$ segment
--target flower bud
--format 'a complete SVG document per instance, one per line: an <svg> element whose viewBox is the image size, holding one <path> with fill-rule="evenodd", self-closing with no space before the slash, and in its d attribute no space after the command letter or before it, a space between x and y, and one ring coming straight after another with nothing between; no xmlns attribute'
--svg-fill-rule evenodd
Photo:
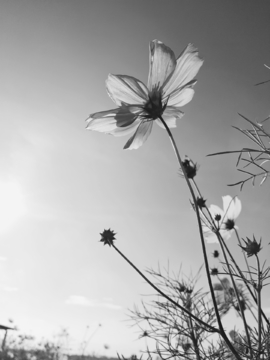
<svg viewBox="0 0 270 360"><path fill-rule="evenodd" d="M185 353L188 352L188 349L189 351L191 347L191 343L187 342L185 343L184 344L183 342L182 347Z"/></svg>
<svg viewBox="0 0 270 360"><path fill-rule="evenodd" d="M178 289L179 292L181 293L186 291L186 286L181 284L180 285Z"/></svg>
<svg viewBox="0 0 270 360"><path fill-rule="evenodd" d="M198 168L197 164L193 162L190 158L186 157L186 158L182 163L183 166L185 170L186 174L189 179L193 179L196 176Z"/></svg>
<svg viewBox="0 0 270 360"><path fill-rule="evenodd" d="M214 250L213 255L214 258L218 258L219 256L219 252L216 250Z"/></svg>
<svg viewBox="0 0 270 360"><path fill-rule="evenodd" d="M201 197L197 197L196 201L199 208L201 209L206 207L205 202L206 204L206 200Z"/></svg>
<svg viewBox="0 0 270 360"><path fill-rule="evenodd" d="M217 276L219 273L217 268L212 268L210 274L213 276Z"/></svg>

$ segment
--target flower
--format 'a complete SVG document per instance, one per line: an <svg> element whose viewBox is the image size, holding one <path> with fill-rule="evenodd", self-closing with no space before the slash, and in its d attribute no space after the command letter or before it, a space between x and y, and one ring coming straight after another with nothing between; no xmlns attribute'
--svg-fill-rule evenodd
<svg viewBox="0 0 270 360"><path fill-rule="evenodd" d="M241 205L241 201L236 197L232 198L232 197L228 195L222 197L223 201L223 210L216 205L212 205L209 207L209 211L212 217L216 227L213 227L213 224L207 224L205 221L202 225L204 234L208 243L219 242L215 234L217 229L223 238L224 240L228 240L231 236L234 229L239 229L235 224L235 220L239 215L241 211L242 206Z"/></svg>
<svg viewBox="0 0 270 360"><path fill-rule="evenodd" d="M258 243L254 236L253 234L253 241L251 241L247 236L247 241L246 241L243 239L242 239L244 242L246 246L246 247L238 245L247 253L248 258L249 257L250 257L257 254L262 248L261 247L261 239L259 243Z"/></svg>
<svg viewBox="0 0 270 360"><path fill-rule="evenodd" d="M235 290L234 289L229 279L225 278L221 278L223 279L219 279L221 283L214 283L213 285L213 289L215 293L215 297L218 305L221 305L228 309L232 306L236 309L234 310L240 311L240 308L241 307L244 312L247 308L246 304L248 303L248 298L244 291L244 287L240 284L236 284L236 289L240 302L240 307L239 306L238 301Z"/></svg>
<svg viewBox="0 0 270 360"><path fill-rule="evenodd" d="M213 285L213 289L215 293L215 297L218 305L222 305L221 304L230 302L234 294L233 290L234 291L230 282L227 278L221 278L223 279L219 279L220 283L214 283Z"/></svg>
<svg viewBox="0 0 270 360"><path fill-rule="evenodd" d="M103 245L107 245L112 246L113 244L113 242L115 239L116 232L115 234L113 230L107 229L109 230L104 230L101 234L100 232L101 238L101 240L99 240L105 244Z"/></svg>
<svg viewBox="0 0 270 360"><path fill-rule="evenodd" d="M176 120L180 119L184 113L179 109L190 101L194 94L193 86L196 82L195 77L204 61L198 57L198 52L191 43L187 46L177 59L173 51L163 43L157 40L150 41L150 59L148 81L147 87L140 81L132 76L122 75L115 75L109 74L106 84L107 92L119 108L90 114L87 120L87 129L111 134L115 136L121 136L134 133L123 148L126 149L137 149L143 144L151 133L153 123L154 119L160 127L165 128L160 118L161 116L169 128L176 127Z"/></svg>

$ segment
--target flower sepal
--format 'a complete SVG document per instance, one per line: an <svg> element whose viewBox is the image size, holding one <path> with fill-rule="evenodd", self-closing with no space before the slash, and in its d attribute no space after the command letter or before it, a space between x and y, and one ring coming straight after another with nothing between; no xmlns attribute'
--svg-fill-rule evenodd
<svg viewBox="0 0 270 360"><path fill-rule="evenodd" d="M258 243L253 234L253 241L251 241L247 236L247 241L246 241L243 239L242 239L246 245L247 246L243 246L239 245L242 249L242 250L246 252L248 257L250 257L257 254L262 249L261 244L261 238L259 243Z"/></svg>

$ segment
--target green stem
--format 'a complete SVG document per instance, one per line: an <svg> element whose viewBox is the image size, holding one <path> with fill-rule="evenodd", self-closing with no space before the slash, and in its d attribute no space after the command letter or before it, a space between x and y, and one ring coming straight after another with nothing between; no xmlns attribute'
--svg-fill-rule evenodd
<svg viewBox="0 0 270 360"><path fill-rule="evenodd" d="M112 243L113 248L128 262L145 281L161 295L176 306L186 313L197 322L209 329L210 332L221 333L218 329L211 326L195 316L186 309L172 299L161 290L157 287L140 271L124 254L113 244Z"/></svg>
<svg viewBox="0 0 270 360"><path fill-rule="evenodd" d="M205 243L203 235L202 227L201 223L199 210L194 192L191 184L188 178L179 153L178 149L171 132L169 128L166 123L161 116L159 118L163 124L169 136L173 148L179 164L185 178L186 182L188 186L194 203L197 220L199 228L199 232L200 236L204 259L207 277L211 295L217 320L220 332L221 335L234 355L235 355L237 359L241 359L237 353L235 349L228 338L224 330L218 310L210 274L208 261L206 251Z"/></svg>

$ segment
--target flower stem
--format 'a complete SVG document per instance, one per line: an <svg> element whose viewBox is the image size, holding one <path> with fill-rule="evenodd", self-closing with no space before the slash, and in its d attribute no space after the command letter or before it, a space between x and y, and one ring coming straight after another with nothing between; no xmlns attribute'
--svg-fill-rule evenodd
<svg viewBox="0 0 270 360"><path fill-rule="evenodd" d="M193 323L191 318L189 315L189 324L191 329L191 333L190 333L194 348L194 351L196 355L196 360L201 360L200 353L198 345L198 340L194 330Z"/></svg>
<svg viewBox="0 0 270 360"><path fill-rule="evenodd" d="M235 266L238 272L245 284L255 303L258 304L257 298L256 297L250 287L248 283L248 281L237 264L233 256L227 246L224 240L220 234L219 238L222 242L222 243L230 257L231 260ZM266 323L269 325L270 323L268 319L262 309L261 308L261 313Z"/></svg>
<svg viewBox="0 0 270 360"><path fill-rule="evenodd" d="M206 251L205 243L203 235L202 227L201 223L199 210L194 192L191 184L188 178L179 153L177 146L175 142L172 134L168 126L161 116L159 118L163 124L168 134L173 148L179 164L185 178L186 182L188 186L194 203L197 220L199 228L199 232L200 236L204 259L207 277L208 282L212 299L217 320L220 332L221 335L234 355L235 355L237 359L241 359L225 333L221 320L218 310L210 274L208 261Z"/></svg>
<svg viewBox="0 0 270 360"><path fill-rule="evenodd" d="M258 356L259 360L261 358L260 354L261 350L261 336L262 326L261 307L261 287L262 289L261 282L261 274L259 258L257 254L254 255L256 255L258 272L258 277L257 292L258 302L257 300L258 312Z"/></svg>
<svg viewBox="0 0 270 360"><path fill-rule="evenodd" d="M176 306L186 313L197 322L209 329L208 331L216 333L220 333L219 329L216 328L211 326L195 316L186 309L172 299L161 290L157 287L140 271L124 254L113 244L111 245L136 271L145 281L161 295Z"/></svg>
<svg viewBox="0 0 270 360"><path fill-rule="evenodd" d="M237 237L238 243L242 251L244 257L248 272L250 277L250 281L253 282L252 276L249 265L247 260L246 255L243 249L242 250L242 245L238 232L236 228L234 228L235 233Z"/></svg>
<svg viewBox="0 0 270 360"><path fill-rule="evenodd" d="M245 316L243 307L241 304L237 287L236 286L231 270L230 265L228 261L226 253L223 245L219 238L220 245L223 253L223 255L224 259L227 266L228 272L230 276L233 286L236 298L237 298L238 305L239 309L243 322L247 339L248 345L249 350L251 355L251 360L253 356L253 352L252 348L249 334L248 327Z"/></svg>

